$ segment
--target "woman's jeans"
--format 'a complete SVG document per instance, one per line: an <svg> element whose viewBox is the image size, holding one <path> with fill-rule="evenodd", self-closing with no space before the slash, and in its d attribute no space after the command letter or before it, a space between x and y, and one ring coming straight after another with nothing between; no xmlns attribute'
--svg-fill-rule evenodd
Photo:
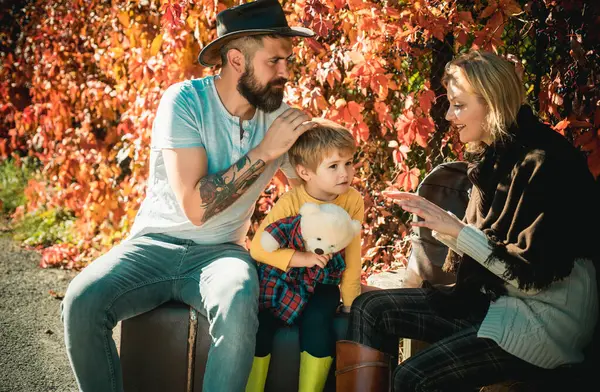
<svg viewBox="0 0 600 392"><path fill-rule="evenodd" d="M255 264L245 249L237 244L199 245L189 240L182 240L159 234L152 234L124 241L82 270L70 284L62 304L62 316L64 324L66 349L80 389L85 392L123 391L121 366L111 331L119 321L147 312L170 300L180 301L187 304L206 315L210 324L211 345L206 366L203 388L205 392L222 391L232 392L244 391L253 358L257 328L258 282Z"/></svg>

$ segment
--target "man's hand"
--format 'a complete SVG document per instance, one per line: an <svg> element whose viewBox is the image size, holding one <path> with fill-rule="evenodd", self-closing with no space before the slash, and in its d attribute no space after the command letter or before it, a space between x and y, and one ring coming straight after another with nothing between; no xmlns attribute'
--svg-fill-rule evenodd
<svg viewBox="0 0 600 392"><path fill-rule="evenodd" d="M297 109L290 108L284 112L275 120L267 131L262 141L255 149L255 151L259 158L266 162L272 161L287 152L301 134L317 125L317 124L310 121L310 117L303 112Z"/></svg>
<svg viewBox="0 0 600 392"><path fill-rule="evenodd" d="M293 255L289 263L289 267L305 267L310 268L314 266L318 266L323 269L331 258L331 254L327 255L318 255L314 253L310 252L304 252L296 251Z"/></svg>

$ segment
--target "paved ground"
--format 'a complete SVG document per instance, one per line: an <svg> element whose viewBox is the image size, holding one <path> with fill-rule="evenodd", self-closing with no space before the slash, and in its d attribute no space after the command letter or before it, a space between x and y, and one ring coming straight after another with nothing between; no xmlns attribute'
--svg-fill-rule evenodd
<svg viewBox="0 0 600 392"><path fill-rule="evenodd" d="M0 221L0 392L68 392L78 390L67 359L63 337L63 330L60 318L60 300L75 272L55 269L42 269L38 267L40 257L38 253L22 249L10 239L8 233L2 231L3 225Z"/></svg>

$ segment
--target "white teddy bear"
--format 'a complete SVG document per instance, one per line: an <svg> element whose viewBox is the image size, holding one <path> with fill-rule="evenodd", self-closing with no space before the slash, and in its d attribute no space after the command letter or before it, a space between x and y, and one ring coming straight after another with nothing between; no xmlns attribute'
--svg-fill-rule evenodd
<svg viewBox="0 0 600 392"><path fill-rule="evenodd" d="M349 245L353 238L361 232L361 223L357 220L352 220L347 211L337 205L328 203L319 205L315 203L306 202L299 210L301 239L307 252L312 252L321 255L333 254L342 250ZM287 243L281 239L279 241L269 232L266 230L262 233L261 240L261 244L264 250L271 252L281 247L291 247L286 244L293 243L294 238L287 238ZM283 222L290 218L285 218L274 223Z"/></svg>

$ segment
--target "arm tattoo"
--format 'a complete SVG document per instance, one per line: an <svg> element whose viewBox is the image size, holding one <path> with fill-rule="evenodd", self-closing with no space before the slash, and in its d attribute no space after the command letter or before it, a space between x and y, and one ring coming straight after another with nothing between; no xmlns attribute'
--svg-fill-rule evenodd
<svg viewBox="0 0 600 392"><path fill-rule="evenodd" d="M201 207L205 209L203 217L203 223L225 209L235 202L256 180L264 170L265 166L265 162L259 159L253 163L245 156L228 169L203 177L198 184L200 195L202 202Z"/></svg>

